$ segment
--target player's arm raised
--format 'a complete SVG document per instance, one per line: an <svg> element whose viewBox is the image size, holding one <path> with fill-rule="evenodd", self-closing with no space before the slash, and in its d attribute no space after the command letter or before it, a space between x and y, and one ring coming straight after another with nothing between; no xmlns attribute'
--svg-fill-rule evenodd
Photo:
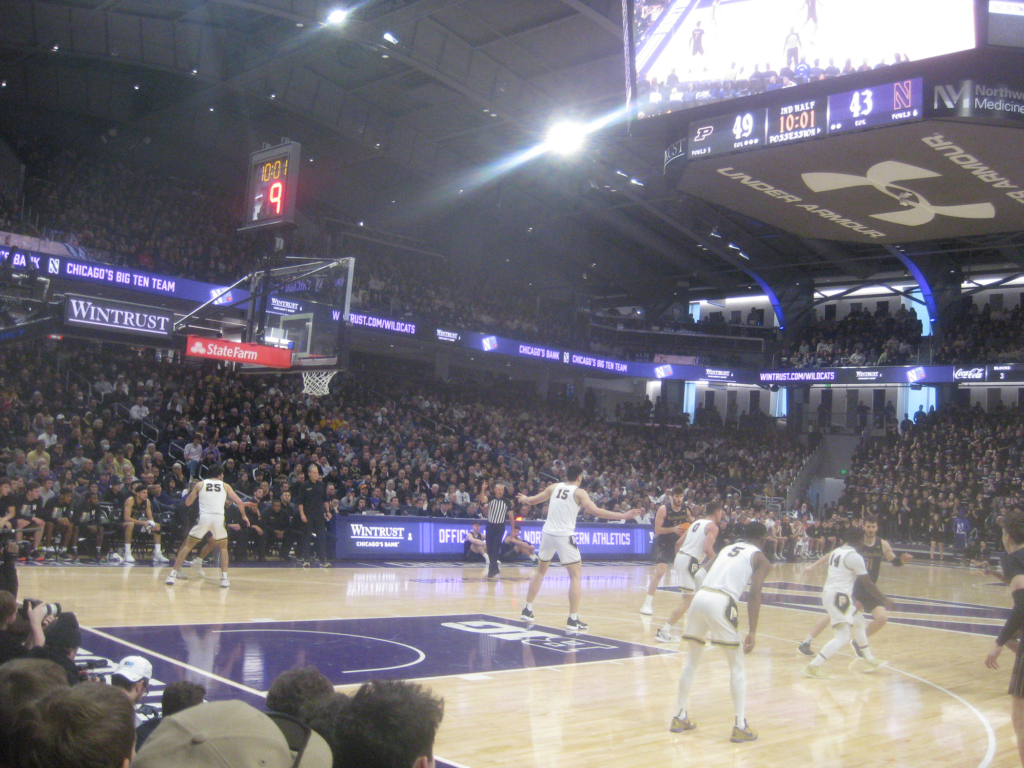
<svg viewBox="0 0 1024 768"><path fill-rule="evenodd" d="M551 484L539 493L533 496L527 496L522 493L518 494L517 501L522 504L526 504L532 506L543 503L550 498L556 485L555 483Z"/></svg>
<svg viewBox="0 0 1024 768"><path fill-rule="evenodd" d="M582 507L590 514L599 517L615 520L626 520L631 519L642 513L641 509L632 509L623 513L616 512L599 508L593 501L587 492L583 489L577 488L574 493L577 503Z"/></svg>
<svg viewBox="0 0 1024 768"><path fill-rule="evenodd" d="M913 557L909 552L905 552L897 556L887 540L881 540L883 556L886 560L892 563L895 567L899 567L913 559Z"/></svg>
<svg viewBox="0 0 1024 768"><path fill-rule="evenodd" d="M993 669L999 669L997 659L1001 652L1004 645L1009 645L1013 643L1018 635L1024 628L1024 575L1017 575L1009 582L1009 587L1014 600L1014 605L1012 611L1000 633L993 644L985 660L986 667Z"/></svg>
<svg viewBox="0 0 1024 768"><path fill-rule="evenodd" d="M747 607L748 619L748 634L744 640L743 647L744 653L749 653L753 650L756 640L756 632L761 604L763 585L770 571L771 563L763 553L757 552L753 557L752 565L754 566L754 571L751 577L748 593Z"/></svg>
<svg viewBox="0 0 1024 768"><path fill-rule="evenodd" d="M230 501L236 505L240 512L242 520L246 526L252 525L251 524L245 512L245 506L242 500L227 483L223 484L227 496Z"/></svg>

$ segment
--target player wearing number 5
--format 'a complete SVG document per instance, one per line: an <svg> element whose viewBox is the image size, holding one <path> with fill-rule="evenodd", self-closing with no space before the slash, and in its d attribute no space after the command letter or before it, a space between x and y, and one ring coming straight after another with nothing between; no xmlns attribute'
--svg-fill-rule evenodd
<svg viewBox="0 0 1024 768"><path fill-rule="evenodd" d="M730 741L737 743L755 740L757 736L745 719L745 676L744 655L754 648L761 601L762 588L771 566L761 550L768 530L762 523L752 522L743 527L742 540L723 548L709 567L704 583L694 597L686 621L684 637L689 643L688 660L680 676L677 713L669 729L675 733L692 730L697 726L688 716L686 706L702 653L708 641L723 648L730 668L730 683L735 720ZM748 635L740 641L738 601L749 581L749 590L747 603Z"/></svg>
<svg viewBox="0 0 1024 768"><path fill-rule="evenodd" d="M829 570L822 594L822 604L828 614L833 630L833 637L802 671L807 676L813 678L827 678L820 668L827 660L851 641L851 631L859 649L857 653L861 661L869 667L868 671L875 671L886 663L875 658L868 645L864 614L854 605L854 592L856 587L877 604L883 605L887 610L892 610L892 604L880 591L871 579L864 558L856 549L864 543L864 529L852 526L844 531L842 536L844 544L831 552L828 557Z"/></svg>
<svg viewBox="0 0 1024 768"><path fill-rule="evenodd" d="M636 517L643 510L635 509L622 513L601 509L595 504L586 491L579 487L582 479L583 471L579 465L569 465L566 474L566 481L552 484L534 496L518 495L519 503L531 506L548 502L547 515L538 552L538 567L530 582L526 603L520 617L525 621L533 622L533 601L538 593L552 559L557 554L562 565L566 567L570 578L569 601L569 617L565 629L574 632L586 632L589 626L579 620L578 611L581 598L581 557L574 539L577 517L580 507L593 516L616 520L627 520Z"/></svg>
<svg viewBox="0 0 1024 768"><path fill-rule="evenodd" d="M220 585L225 588L230 587L227 574L229 558L228 553L228 537L224 522L225 505L227 498L236 505L240 512L243 524L248 527L249 523L243 502L227 483L223 481L223 468L219 465L213 465L208 472L208 476L194 485L186 498L186 507L199 500L199 518L197 524L192 528L177 554L172 568L166 580L166 584L173 586L179 570L188 554L208 532L212 534L213 540L220 549L220 558L222 575Z"/></svg>

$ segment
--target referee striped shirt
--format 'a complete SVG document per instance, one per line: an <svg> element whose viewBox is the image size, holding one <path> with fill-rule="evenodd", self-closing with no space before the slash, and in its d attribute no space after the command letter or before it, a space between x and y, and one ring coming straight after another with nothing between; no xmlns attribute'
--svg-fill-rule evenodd
<svg viewBox="0 0 1024 768"><path fill-rule="evenodd" d="M487 505L487 518L489 523L494 524L504 524L507 519L507 513L511 506L510 502L504 498L492 498Z"/></svg>

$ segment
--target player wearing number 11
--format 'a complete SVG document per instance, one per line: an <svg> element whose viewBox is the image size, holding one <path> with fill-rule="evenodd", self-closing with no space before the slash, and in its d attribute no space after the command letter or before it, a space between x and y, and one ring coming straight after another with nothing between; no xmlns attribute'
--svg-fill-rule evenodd
<svg viewBox="0 0 1024 768"><path fill-rule="evenodd" d="M565 629L571 632L586 632L589 626L578 619L578 612L581 599L581 558L574 536L578 513L581 508L594 516L615 520L627 520L636 517L642 510L634 509L621 513L598 508L587 492L580 487L584 470L578 465L570 465L567 469L565 482L551 484L535 496L517 495L519 503L533 506L548 501L547 515L538 552L538 566L530 582L525 606L521 614L521 619L530 623L534 620L533 601L538 593L554 555L558 555L561 563L567 570L570 578L569 599L569 616Z"/></svg>

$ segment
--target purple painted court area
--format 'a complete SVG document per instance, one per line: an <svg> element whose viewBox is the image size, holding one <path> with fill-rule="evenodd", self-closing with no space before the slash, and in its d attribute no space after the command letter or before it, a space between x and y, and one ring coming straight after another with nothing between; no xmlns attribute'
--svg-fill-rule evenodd
<svg viewBox="0 0 1024 768"><path fill-rule="evenodd" d="M85 632L82 645L90 652L113 660L137 652L152 660L155 677L166 682L188 679L207 685L209 699L239 698L262 705L260 695L283 670L313 664L336 685L356 684L372 679L402 679L474 674L673 653L677 652L590 635L569 635L562 629L539 625L529 627L518 621L480 614L311 621L97 628Z"/></svg>

